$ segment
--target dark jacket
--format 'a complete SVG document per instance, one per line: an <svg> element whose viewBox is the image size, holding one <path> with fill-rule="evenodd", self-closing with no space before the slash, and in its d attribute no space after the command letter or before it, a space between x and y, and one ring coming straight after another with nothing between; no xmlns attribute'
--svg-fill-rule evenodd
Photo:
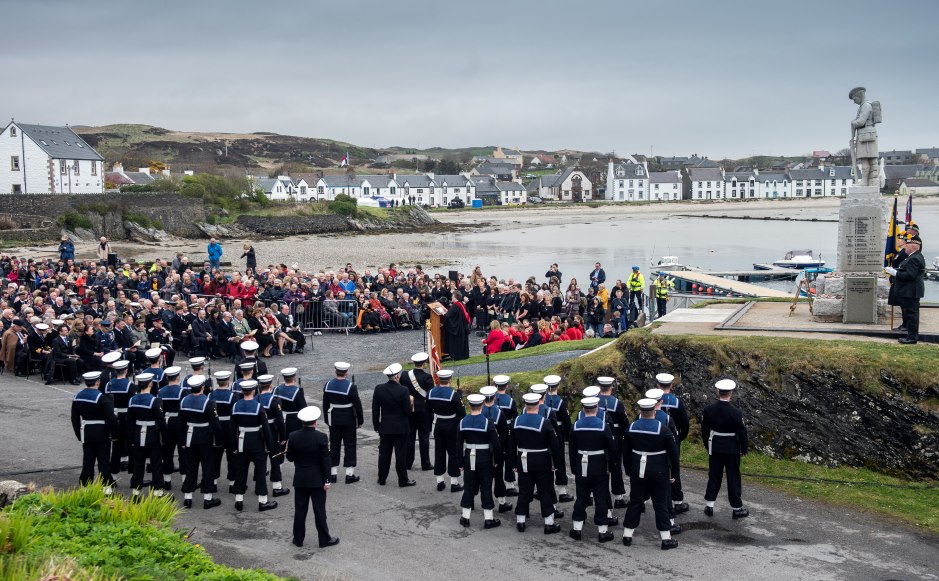
<svg viewBox="0 0 939 581"><path fill-rule="evenodd" d="M286 459L295 463L295 472L293 482L293 486L297 488L319 488L323 487L330 472L331 467L328 437L314 428L305 427L290 434L286 450Z"/></svg>
<svg viewBox="0 0 939 581"><path fill-rule="evenodd" d="M719 401L706 407L703 411L701 423L701 432L703 443L710 453L739 454L746 454L748 449L748 433L743 421L741 411L728 401ZM716 434L735 434L732 436L722 436Z"/></svg>
<svg viewBox="0 0 939 581"><path fill-rule="evenodd" d="M385 383L376 386L373 395L372 410L373 428L380 434L407 434L410 428L408 419L411 409L407 388L392 379Z"/></svg>
<svg viewBox="0 0 939 581"><path fill-rule="evenodd" d="M924 282L926 265L925 260L921 252L917 251L905 259L897 268L896 280L894 284L895 288L894 294L896 299L919 299L924 296L925 288Z"/></svg>

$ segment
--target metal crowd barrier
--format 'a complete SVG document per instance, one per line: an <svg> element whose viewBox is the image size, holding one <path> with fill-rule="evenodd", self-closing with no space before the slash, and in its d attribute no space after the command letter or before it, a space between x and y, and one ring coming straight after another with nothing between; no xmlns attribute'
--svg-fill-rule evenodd
<svg viewBox="0 0 939 581"><path fill-rule="evenodd" d="M241 310L261 304L265 307L272 308L276 304L279 310L281 305L286 304L297 325L306 332L333 330L346 331L354 330L358 325L359 306L357 301L348 299L340 300L331 300L323 299L317 300L291 301L255 298L257 299L241 299ZM232 311L235 299L210 295L189 295L194 298L202 298L211 303L221 300L225 305L227 310Z"/></svg>

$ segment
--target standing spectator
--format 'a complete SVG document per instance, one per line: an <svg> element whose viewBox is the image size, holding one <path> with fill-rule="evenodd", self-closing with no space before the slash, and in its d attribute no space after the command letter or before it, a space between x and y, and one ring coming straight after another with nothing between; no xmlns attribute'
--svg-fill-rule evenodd
<svg viewBox="0 0 939 581"><path fill-rule="evenodd" d="M917 344L918 338L920 300L924 295L925 260L921 252L922 239L917 235L909 238L905 247L908 257L896 268L889 267L884 270L896 279L894 284L897 286L895 294L896 300L903 310L903 319L906 324L906 337L900 338L898 342L902 344Z"/></svg>
<svg viewBox="0 0 939 581"><path fill-rule="evenodd" d="M67 235L63 235L58 250L61 260L66 261L74 259L75 248L73 243Z"/></svg>
<svg viewBox="0 0 939 581"><path fill-rule="evenodd" d="M246 258L246 269L250 271L252 275L256 275L257 264L256 259L256 255L255 250L252 245L248 244L244 244L243 247L244 251L240 258Z"/></svg>
<svg viewBox="0 0 939 581"><path fill-rule="evenodd" d="M207 248L208 257L209 259L210 269L215 270L220 270L220 261L223 254L222 246L217 242L215 238L211 238Z"/></svg>
<svg viewBox="0 0 939 581"><path fill-rule="evenodd" d="M112 250L107 238L103 236L100 239L99 245L96 249L96 256L98 260L103 262L107 262L110 254L112 254Z"/></svg>
<svg viewBox="0 0 939 581"><path fill-rule="evenodd" d="M601 266L601 262L595 262L595 269L591 272L589 276L590 280L590 286L595 289L601 284L605 282L606 278L605 271Z"/></svg>
<svg viewBox="0 0 939 581"><path fill-rule="evenodd" d="M598 337L602 336L603 332L603 324L605 316L605 311L602 305L599 297L592 297L586 312L587 321L590 327L594 331L594 335Z"/></svg>

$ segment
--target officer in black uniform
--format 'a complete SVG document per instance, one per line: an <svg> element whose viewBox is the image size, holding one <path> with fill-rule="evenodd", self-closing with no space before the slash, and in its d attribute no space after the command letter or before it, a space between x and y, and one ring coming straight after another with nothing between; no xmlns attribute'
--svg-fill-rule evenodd
<svg viewBox="0 0 939 581"><path fill-rule="evenodd" d="M507 502L507 492L504 477L505 466L511 458L506 454L509 444L509 435L506 415L496 403L497 389L493 386L485 386L480 389L480 394L485 397L485 402L481 413L494 424L499 438L500 446L503 451L501 461L497 465L493 475L494 491L498 505L498 513L504 513L512 510L513 504Z"/></svg>
<svg viewBox="0 0 939 581"><path fill-rule="evenodd" d="M111 474L117 474L123 469L130 471L128 456L129 456L127 415L128 405L131 398L135 393L135 387L127 376L128 370L128 362L122 361L119 368L117 362L114 369L116 376L109 381L104 388L104 393L110 396L113 401L118 423L116 432L113 436L113 440L110 460Z"/></svg>
<svg viewBox="0 0 939 581"><path fill-rule="evenodd" d="M226 476L229 486L229 493L233 493L236 476L234 450L236 434L231 419L232 408L240 397L230 389L231 371L215 371L214 376L216 387L209 395L210 400L214 403L221 427L221 437L218 444L214 449L213 468L216 487L221 473L221 464L223 455L227 458Z"/></svg>
<svg viewBox="0 0 939 581"><path fill-rule="evenodd" d="M71 422L76 437L82 444L83 456L80 482L83 486L94 479L94 467L97 460L99 474L104 485L105 494L111 494L115 481L110 471L109 457L112 434L116 434L117 424L113 402L110 397L101 392L99 381L101 372L86 372L82 377L85 387L74 396L71 408Z"/></svg>
<svg viewBox="0 0 939 581"><path fill-rule="evenodd" d="M305 537L308 508L312 503L320 549L339 544L339 538L330 535L327 523L326 510L326 496L330 486L329 477L331 466L327 436L316 430L316 423L320 416L320 409L314 406L304 407L297 415L303 427L289 435L285 458L295 464L294 486L295 490L295 510L292 542L295 546L302 547Z"/></svg>
<svg viewBox="0 0 939 581"><path fill-rule="evenodd" d="M279 384L274 390L274 394L279 400L281 404L286 431L288 439L290 434L295 431L302 429L302 423L298 418L299 411L307 407L308 408L303 389L297 383L297 378L298 370L294 367L289 367L281 370L281 374L283 378L283 383Z"/></svg>
<svg viewBox="0 0 939 581"><path fill-rule="evenodd" d="M344 447L343 462L345 469L345 480L347 484L358 482L360 477L354 474L357 462L356 449L356 430L364 424L364 414L356 384L347 377L352 364L345 362L334 363L335 377L325 384L323 395L323 409L329 429L331 460L330 482L336 484L341 451Z"/></svg>
<svg viewBox="0 0 939 581"><path fill-rule="evenodd" d="M137 393L130 398L126 419L132 464L132 474L130 484L134 501L138 500L141 487L145 484L143 480L146 466L149 460L153 483L156 488L154 496L164 496L163 486L164 478L162 468L162 437L168 430L160 399L152 394L152 374L138 374L135 379ZM116 370L126 369L130 362L125 360L114 363Z"/></svg>
<svg viewBox="0 0 939 581"><path fill-rule="evenodd" d="M660 373L655 376L657 385L664 393L661 399L661 408L669 415L676 430L676 436L680 454L681 443L687 438L690 426L689 416L687 410L681 401L672 391L674 376L667 373ZM680 514L689 511L689 505L684 500L680 477L673 476L672 491L672 500L675 514Z"/></svg>
<svg viewBox="0 0 939 581"><path fill-rule="evenodd" d="M275 498L289 494L290 488L284 488L282 483L283 479L281 467L284 461L282 453L287 440L287 434L280 399L274 395L273 390L274 375L267 374L258 376L258 399L264 408L273 441L270 451L271 455L270 464L270 475L273 489L272 493Z"/></svg>
<svg viewBox="0 0 939 581"><path fill-rule="evenodd" d="M409 430L409 417L411 410L410 400L406 388L399 383L402 366L394 362L383 371L387 381L374 387L372 401L372 416L373 428L379 435L378 466L378 484L384 486L391 467L392 452L395 457L395 469L400 488L412 486L417 483L408 477L406 462L406 443Z"/></svg>
<svg viewBox="0 0 939 581"><path fill-rule="evenodd" d="M160 345L159 349L165 356L164 358L167 365L173 365L176 353L172 346L172 336L171 331L163 328L163 318L157 317L152 320L153 327L147 331L148 340L151 345L156 344ZM149 349L146 356L150 360Z"/></svg>
<svg viewBox="0 0 939 581"><path fill-rule="evenodd" d="M621 446L625 431L629 424L624 405L613 393L614 378L607 376L597 377L597 384L600 388L600 408L604 410L604 416L609 423L617 446ZM618 464L611 469L611 492L613 499L613 508L626 508L624 470L623 464ZM624 456L617 454L617 462Z"/></svg>
<svg viewBox="0 0 939 581"><path fill-rule="evenodd" d="M526 531L529 508L536 486L544 492L553 488L553 468L559 464L560 449L555 431L548 420L539 411L541 397L534 393L525 393L523 397L526 409L514 420L510 441L510 453L513 455L519 482L519 494L515 510L518 532ZM560 531L560 525L555 522L556 514L551 494L541 494L541 513L544 519L544 534L552 534Z"/></svg>
<svg viewBox="0 0 939 581"><path fill-rule="evenodd" d="M581 400L584 415L575 422L570 433L569 448L570 465L575 478L576 496L572 517L574 522L569 536L576 540L582 540L582 530L586 516L586 508L591 495L596 499L594 521L599 531L599 542L604 543L613 540L613 533L607 529L611 524L608 519L609 509L609 473L611 464L615 464L617 449L610 426L598 415L599 397L586 397Z"/></svg>
<svg viewBox="0 0 939 581"><path fill-rule="evenodd" d="M678 449L674 436L655 416L656 399L643 398L639 401L640 417L630 425L623 439L623 462L628 468L630 480L630 500L623 520L624 528L623 545L631 546L633 534L640 521L642 509L646 499L651 496L657 528L660 533L662 551L678 547L678 541L671 538L672 526L669 511L670 474L678 474Z"/></svg>
<svg viewBox="0 0 939 581"><path fill-rule="evenodd" d="M718 391L719 401L708 406L703 410L701 424L702 439L709 453L709 468L705 499L706 503L705 512L706 516L713 516L715 500L720 489L725 469L727 474L728 498L733 511L732 519L746 518L749 514L742 502L742 484L740 470L740 457L748 452L748 434L739 409L730 403L736 383L729 379L723 379L716 382L715 386Z"/></svg>
<svg viewBox="0 0 939 581"><path fill-rule="evenodd" d="M458 436L458 445L463 454L463 462L462 466L465 484L461 501L462 515L459 522L464 527L470 527L470 517L475 497L479 494L484 514L484 529L490 529L500 526L502 520L494 518L493 477L494 469L502 465L502 451L495 425L482 412L486 397L480 394L472 394L467 397L471 413L460 420Z"/></svg>
<svg viewBox="0 0 939 581"><path fill-rule="evenodd" d="M232 411L232 421L236 434L235 455L236 459L235 508L239 511L243 510L244 495L247 488L248 465L253 463L254 471L255 493L258 497L259 513L278 507L277 501L269 500L267 496L267 456L273 449L274 442L263 406L255 396L258 381L248 380L241 383L243 398L234 405Z"/></svg>
<svg viewBox="0 0 939 581"><path fill-rule="evenodd" d="M561 377L557 375L549 375L544 377L543 382L549 388L544 400L547 407L551 409L556 419L556 426L559 444L561 448L561 457L562 461L555 472L555 484L557 497L559 502L570 502L574 500L573 496L568 493L567 488L569 482L564 451L564 444L568 439L571 428L571 419L566 399L558 393Z"/></svg>
<svg viewBox="0 0 939 581"><path fill-rule="evenodd" d="M427 401L428 394L434 386L433 376L423 369L429 357L427 353L421 352L412 356L414 369L402 374L401 383L408 389L413 405L413 411L410 424L411 430L409 435L406 455L408 470L413 469L415 458L415 443L419 446L421 465L421 470L430 470L434 468L431 462L429 449L432 418Z"/></svg>
<svg viewBox="0 0 939 581"><path fill-rule="evenodd" d="M189 379L188 384L191 393L181 400L179 416L179 436L181 440L186 464L186 471L182 489L184 496L184 508L192 508L192 496L199 482L200 466L202 471L201 488L204 499L203 505L206 510L221 505L221 500L212 496L218 491L215 485L214 460L216 443L221 441L222 436L221 427L214 403L203 393L205 381L204 376L194 376Z"/></svg>
<svg viewBox="0 0 939 581"><path fill-rule="evenodd" d="M181 400L190 393L189 388L182 388L180 381L181 368L177 366L172 366L162 370L167 385L159 389L158 396L161 401L167 425L167 432L162 441L162 466L164 477L164 489L168 491L172 489L171 475L177 470L174 458L178 451L180 473L184 474L184 454L181 446L184 440L180 438L179 418L178 417Z"/></svg>
<svg viewBox="0 0 939 581"><path fill-rule="evenodd" d="M458 446L459 422L466 415L460 396L449 384L453 374L451 370L440 369L437 373L439 385L432 388L428 395L429 408L434 417L432 426L435 446L434 472L438 491L446 489L445 474L450 474L450 492L459 492L463 490L460 479L461 454Z"/></svg>

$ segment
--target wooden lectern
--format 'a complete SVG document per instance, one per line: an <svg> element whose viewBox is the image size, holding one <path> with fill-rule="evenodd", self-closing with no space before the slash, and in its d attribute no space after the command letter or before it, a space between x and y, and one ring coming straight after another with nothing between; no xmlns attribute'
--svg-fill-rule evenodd
<svg viewBox="0 0 939 581"><path fill-rule="evenodd" d="M432 343L431 350L435 346L441 361L446 354L442 328L443 322L443 317L448 309L438 302L434 302L429 305L430 316L429 317L429 327Z"/></svg>

